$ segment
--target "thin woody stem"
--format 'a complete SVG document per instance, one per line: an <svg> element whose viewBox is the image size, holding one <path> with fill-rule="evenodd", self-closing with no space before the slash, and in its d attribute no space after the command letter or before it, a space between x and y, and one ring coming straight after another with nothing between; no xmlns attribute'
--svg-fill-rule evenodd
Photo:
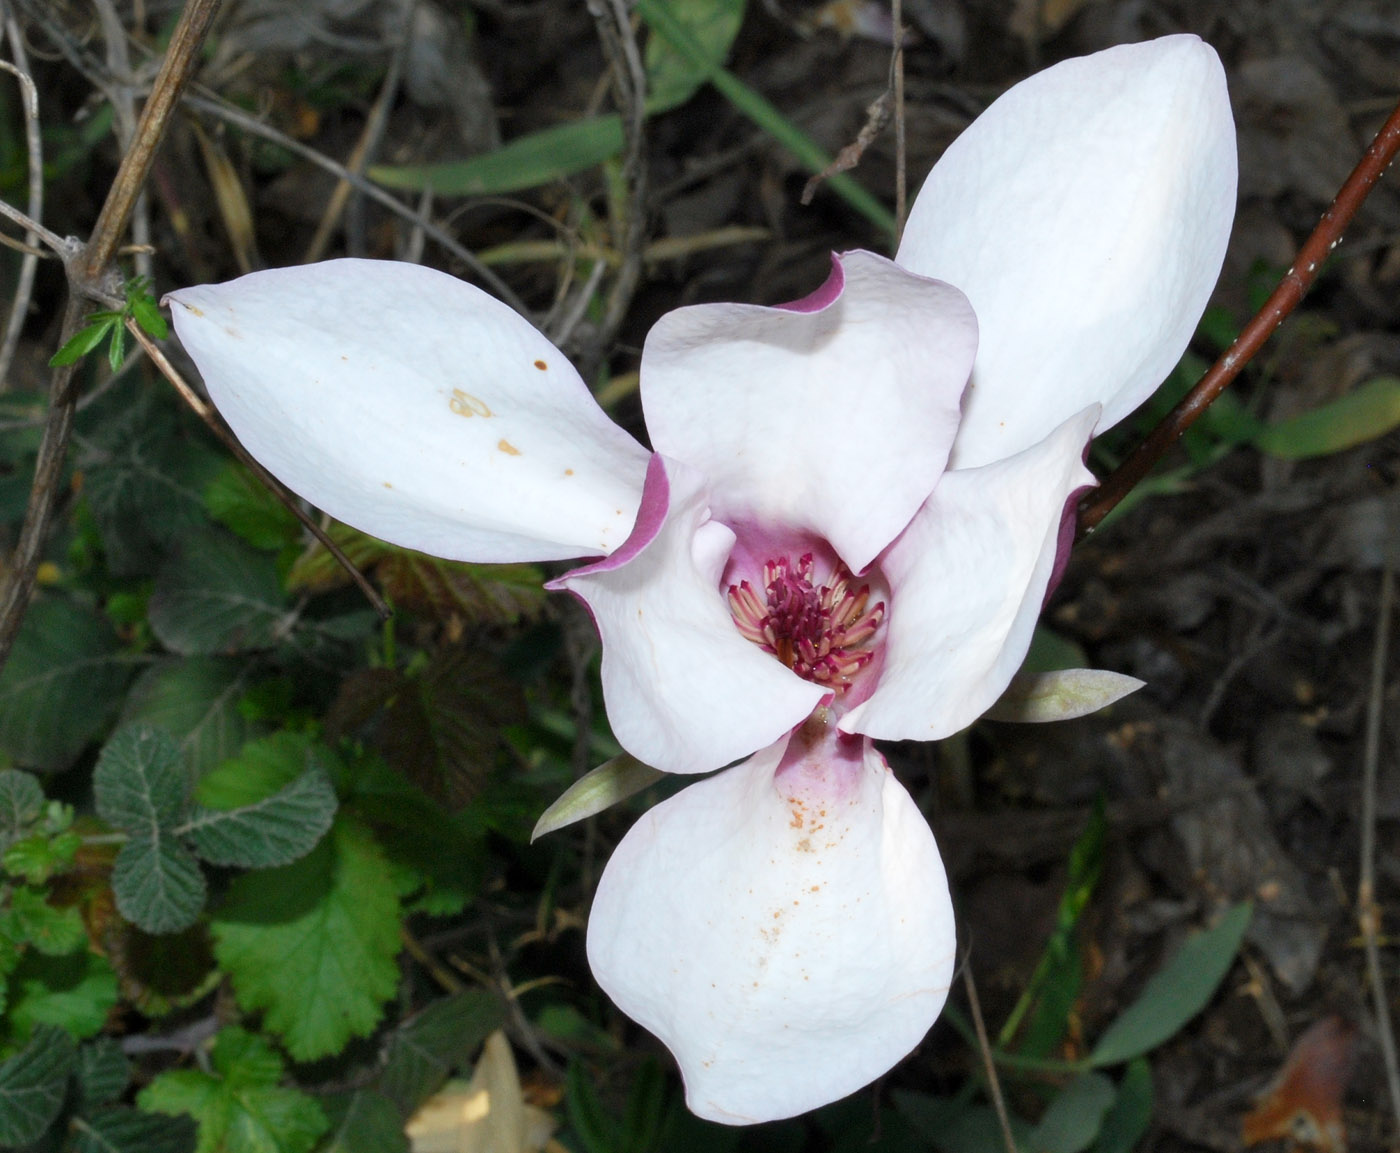
<svg viewBox="0 0 1400 1153"><path fill-rule="evenodd" d="M1396 107L1309 237L1292 266L1258 313L1190 392L1080 506L1077 537L1081 540L1096 528L1243 369L1311 288L1327 255L1336 247L1348 225L1400 148L1400 106Z"/></svg>
<svg viewBox="0 0 1400 1153"><path fill-rule="evenodd" d="M122 242L126 226L171 115L198 62L198 50L222 0L189 0L172 35L168 52L140 118L131 148L123 160L85 248L65 262L70 289L59 340L60 348L78 330L85 312L84 295L99 284ZM0 669L4 666L20 628L29 601L48 528L61 491L61 483L77 405L76 363L56 368L50 381L49 404L24 521L0 594Z"/></svg>

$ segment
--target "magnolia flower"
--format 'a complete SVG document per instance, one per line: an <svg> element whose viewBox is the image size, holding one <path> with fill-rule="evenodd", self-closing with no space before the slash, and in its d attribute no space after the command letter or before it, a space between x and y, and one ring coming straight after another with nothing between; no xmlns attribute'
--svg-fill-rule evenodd
<svg viewBox="0 0 1400 1153"><path fill-rule="evenodd" d="M829 281L809 298L780 308L725 303L681 308L658 321L641 354L641 395L652 453L608 420L560 353L519 316L474 288L420 266L348 260L263 273L171 294L175 326L221 412L247 447L282 481L336 517L402 546L475 562L602 557L554 581L586 602L601 634L603 697L616 738L637 759L670 773L711 773L642 816L616 849L599 886L588 926L589 962L608 995L673 1050L695 1113L734 1124L789 1116L841 1097L883 1073L918 1043L942 1007L955 958L952 904L930 828L871 740L944 738L996 702L1025 656L1036 617L1067 549L1072 497L1093 479L1081 463L1089 438L1122 418L1151 392L1185 348L1222 263L1235 197L1234 134L1222 70L1211 48L1180 35L1065 62L1011 89L948 149L916 200L896 262L859 250L835 257Z"/></svg>

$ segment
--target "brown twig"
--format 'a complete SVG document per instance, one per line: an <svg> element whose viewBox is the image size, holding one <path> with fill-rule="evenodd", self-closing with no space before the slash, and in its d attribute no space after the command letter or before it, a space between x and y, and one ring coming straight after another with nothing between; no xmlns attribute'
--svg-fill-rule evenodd
<svg viewBox="0 0 1400 1153"><path fill-rule="evenodd" d="M12 13L6 13L5 34L9 40L13 63L0 62L0 66L14 75L21 87L28 166L28 216L35 221L42 219L44 185L41 129L39 124L37 91L29 71L21 31ZM31 251L27 252L22 262L0 352L0 392L5 391L10 368L30 305L39 255L33 251L39 240L37 232L28 229L25 240Z"/></svg>
<svg viewBox="0 0 1400 1153"><path fill-rule="evenodd" d="M971 1014L978 1041L988 1085L988 1089L1000 1127L1006 1153L1018 1153L1016 1143L1003 1097L990 1043L986 1030L975 984L971 972L970 959L965 955L962 969Z"/></svg>
<svg viewBox="0 0 1400 1153"><path fill-rule="evenodd" d="M1377 781L1387 665L1387 651L1394 604L1395 567L1393 557L1387 554L1382 578L1366 724L1361 805L1361 837L1357 913L1365 950L1367 974L1377 1021L1377 1037L1381 1048L1389 1093L1396 1122L1400 1126L1400 1066L1379 957L1380 911L1375 898L1376 806Z"/></svg>
<svg viewBox="0 0 1400 1153"><path fill-rule="evenodd" d="M122 242L128 220L172 112L197 63L198 50L222 0L189 0L173 33L167 54L141 115L132 147L126 152L86 246L65 264L70 285L60 336L60 346L78 330L85 310L84 295L90 286L99 285ZM39 448L25 517L0 597L0 668L5 664L27 608L47 531L60 494L60 485L76 408L75 364L55 368L50 382L49 409Z"/></svg>
<svg viewBox="0 0 1400 1153"><path fill-rule="evenodd" d="M128 318L125 326L166 379L177 391L185 402L237 459L254 473L258 478L297 518L342 567L369 601L381 620L387 620L392 611L375 588L314 519L306 513L297 500L249 453L216 416L213 409L194 391L170 362L161 349L140 327L134 319Z"/></svg>
<svg viewBox="0 0 1400 1153"><path fill-rule="evenodd" d="M1130 492L1216 398L1228 386L1299 303L1315 281L1322 264L1400 148L1400 106L1396 107L1309 237L1291 267L1259 312L1190 392L1147 437L1085 500L1079 510L1077 537L1081 539L1093 531L1111 510Z"/></svg>

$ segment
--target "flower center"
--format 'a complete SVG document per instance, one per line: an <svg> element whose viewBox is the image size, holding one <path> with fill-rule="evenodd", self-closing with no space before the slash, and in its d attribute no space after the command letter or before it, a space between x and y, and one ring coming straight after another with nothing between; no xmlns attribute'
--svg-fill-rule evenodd
<svg viewBox="0 0 1400 1153"><path fill-rule="evenodd" d="M884 601L869 607L870 585L852 590L853 574L839 562L826 584L814 584L814 557L808 552L793 565L786 555L766 562L763 568L763 590L757 593L748 580L729 587L728 598L732 615L741 635L775 656L801 678L826 686L839 695L846 693L855 675L874 657L871 641L886 613Z"/></svg>

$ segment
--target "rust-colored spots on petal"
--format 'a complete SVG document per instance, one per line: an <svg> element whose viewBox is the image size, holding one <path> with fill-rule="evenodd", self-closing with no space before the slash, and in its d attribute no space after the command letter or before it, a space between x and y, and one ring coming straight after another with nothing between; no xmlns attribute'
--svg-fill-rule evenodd
<svg viewBox="0 0 1400 1153"><path fill-rule="evenodd" d="M457 415L469 418L477 416L489 418L494 415L488 405L483 400L454 387L449 403L450 410Z"/></svg>
<svg viewBox="0 0 1400 1153"><path fill-rule="evenodd" d="M520 450L513 446L506 439L501 439L496 446L498 450L510 456L517 456L521 455Z"/></svg>
<svg viewBox="0 0 1400 1153"><path fill-rule="evenodd" d="M537 359L533 362L535 368L541 371L545 371L548 367L547 363L541 359Z"/></svg>
<svg viewBox="0 0 1400 1153"><path fill-rule="evenodd" d="M1346 1139L1341 1103L1352 1071L1357 1028L1335 1015L1316 1022L1297 1039L1274 1081L1243 1120L1243 1142L1247 1146L1274 1139L1285 1139L1295 1146L1303 1146L1321 1153L1345 1153Z"/></svg>
<svg viewBox="0 0 1400 1153"><path fill-rule="evenodd" d="M564 476L574 476L574 469L568 468L564 470Z"/></svg>
<svg viewBox="0 0 1400 1153"><path fill-rule="evenodd" d="M206 314L200 308L180 302L191 313L197 317L203 318Z"/></svg>
<svg viewBox="0 0 1400 1153"><path fill-rule="evenodd" d="M391 482L385 481L381 484L387 489L391 489L394 487Z"/></svg>

